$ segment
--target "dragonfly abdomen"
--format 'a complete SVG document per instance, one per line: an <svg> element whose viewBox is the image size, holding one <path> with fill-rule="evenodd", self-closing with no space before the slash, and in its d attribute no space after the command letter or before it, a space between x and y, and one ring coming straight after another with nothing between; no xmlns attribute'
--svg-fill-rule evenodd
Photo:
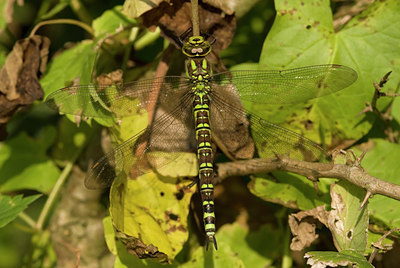
<svg viewBox="0 0 400 268"><path fill-rule="evenodd" d="M215 220L214 205L213 164L211 137L211 131L209 121L209 99L207 94L196 93L194 97L193 106L195 121L197 148L197 152L199 167L199 180L200 192L202 200L203 210L203 220L206 234L208 238L207 243L207 248L210 241L214 244L215 248L217 248L215 237Z"/></svg>

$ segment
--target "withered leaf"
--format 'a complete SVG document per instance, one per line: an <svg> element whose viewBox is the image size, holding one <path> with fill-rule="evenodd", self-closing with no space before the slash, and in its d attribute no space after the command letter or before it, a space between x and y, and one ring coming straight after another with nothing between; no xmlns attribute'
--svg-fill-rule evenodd
<svg viewBox="0 0 400 268"><path fill-rule="evenodd" d="M182 47L178 38L189 29L193 25L191 20L192 16L190 2L182 0L176 0L169 3L165 2L160 3L158 6L150 10L142 15L144 25L152 30L158 25L162 31L162 35L166 38L178 48ZM227 13L214 6L199 1L199 14L200 32L204 35L208 35L213 36L216 40L215 44L213 44L213 52L216 58L214 60L216 63L220 51L228 47L232 40L236 26L236 20L234 15L227 15Z"/></svg>
<svg viewBox="0 0 400 268"><path fill-rule="evenodd" d="M325 205L314 208L312 210L297 212L299 213L289 215L289 224L291 231L293 235L292 241L290 246L291 250L300 251L309 246L318 238L318 234L316 234L316 227L322 227L322 224L327 225L328 217L329 213L325 209Z"/></svg>
<svg viewBox="0 0 400 268"><path fill-rule="evenodd" d="M13 114L18 108L29 105L34 101L43 97L43 91L40 85L38 77L45 71L48 55L48 49L51 41L46 37L36 35L17 41L9 55L8 55L5 63L0 71L0 128L4 132L5 125L9 120Z"/></svg>

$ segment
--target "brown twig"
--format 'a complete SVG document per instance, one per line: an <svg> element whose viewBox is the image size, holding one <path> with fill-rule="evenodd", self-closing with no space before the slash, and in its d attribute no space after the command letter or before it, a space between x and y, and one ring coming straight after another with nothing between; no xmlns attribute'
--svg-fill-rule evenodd
<svg viewBox="0 0 400 268"><path fill-rule="evenodd" d="M374 247L373 251L370 256L368 261L370 262L368 263L372 263L372 262L378 252L378 250L387 250L382 245L383 240L389 235L394 232L396 231L400 231L400 228L396 228L391 230L390 230L383 235L377 242L378 243L372 243L373 248Z"/></svg>
<svg viewBox="0 0 400 268"><path fill-rule="evenodd" d="M390 124L392 118L390 114L392 102L385 112L379 111L377 107L377 100L382 97L395 97L400 96L400 93L390 93L382 92L383 86L388 82L391 71L383 76L379 83L374 82L374 86L375 90L371 103L366 103L366 108L362 110L359 114L362 114L368 112L373 112L382 120L385 125L385 129L384 132L388 138L390 142L398 143L398 132L394 131Z"/></svg>
<svg viewBox="0 0 400 268"><path fill-rule="evenodd" d="M310 178L334 178L346 180L364 189L372 194L380 194L400 201L400 186L380 179L376 177L369 175L361 166L344 164L334 164L318 163L301 161L285 158L277 158L275 159L260 159L242 160L234 162L223 163L217 164L218 176L217 180L222 180L228 177L235 176L242 176L269 172L274 171L283 171L292 172Z"/></svg>

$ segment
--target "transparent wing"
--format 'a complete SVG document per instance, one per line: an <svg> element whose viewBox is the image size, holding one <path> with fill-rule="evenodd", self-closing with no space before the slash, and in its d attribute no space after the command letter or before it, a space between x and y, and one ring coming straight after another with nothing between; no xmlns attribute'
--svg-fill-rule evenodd
<svg viewBox="0 0 400 268"><path fill-rule="evenodd" d="M184 90L189 86L186 78L180 77L170 76L163 78L156 78L136 81L122 84L108 85L83 85L67 87L56 91L50 94L47 98L45 102L49 107L61 113L87 117L102 118L108 118L113 115L117 118L121 118L132 115L132 112L138 109L146 109L149 105L158 103L159 95L162 98L161 94L165 94L166 97L171 94L175 94L176 90Z"/></svg>
<svg viewBox="0 0 400 268"><path fill-rule="evenodd" d="M218 137L223 136L223 141L228 150L238 158L248 158L257 157L270 158L274 159L278 155L284 155L293 159L307 161L320 161L327 155L323 148L316 143L290 130L271 123L260 117L247 111L240 105L233 105L231 101L226 101L228 95L233 97L238 94L230 87L226 87L218 85L213 85L213 90L211 94L212 102L211 112L212 114L210 123L213 135ZM225 126L235 121L243 123L236 123L236 129L241 133L239 136L237 131L225 131ZM257 154L251 148L251 141L256 144ZM246 154L236 154L237 150L241 150ZM252 140L249 140L251 134Z"/></svg>
<svg viewBox="0 0 400 268"><path fill-rule="evenodd" d="M91 117L107 118L111 116L118 118L140 114L139 109L146 109L152 104L156 109L153 123L136 135L125 141L95 163L89 172L85 182L87 188L102 188L109 187L117 174L121 172L128 172L133 175L151 171L149 166L154 165L159 168L179 158L180 154L171 155L170 152L194 152L196 144L194 133L194 121L192 113L192 96L187 79L182 77L167 77L142 80L124 84L112 85L90 85L67 87L50 94L46 100L48 106L62 113Z"/></svg>
<svg viewBox="0 0 400 268"><path fill-rule="evenodd" d="M286 104L303 102L315 98L331 94L347 87L357 80L357 73L352 69L348 67L340 65L317 65L293 69L285 70L254 70L250 71L244 70L220 73L213 76L213 80L216 84L236 88L239 93L241 100L267 104Z"/></svg>
<svg viewBox="0 0 400 268"><path fill-rule="evenodd" d="M181 95L163 94L158 103L159 107L157 110L153 124L148 127L136 135L127 140L115 148L109 153L101 158L98 162L94 164L85 181L85 185L89 188L105 188L110 186L116 175L122 172L127 172L130 177L134 177L150 171L154 168L160 168L173 161L179 160L183 155L178 153L171 155L172 152L196 152L196 144L194 130L194 120L192 114L192 97L190 92L186 91Z"/></svg>

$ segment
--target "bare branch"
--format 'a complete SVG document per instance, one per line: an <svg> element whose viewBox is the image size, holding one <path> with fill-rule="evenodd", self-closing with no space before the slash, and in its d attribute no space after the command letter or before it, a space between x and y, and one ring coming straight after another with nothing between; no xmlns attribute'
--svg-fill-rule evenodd
<svg viewBox="0 0 400 268"><path fill-rule="evenodd" d="M383 86L389 81L389 77L391 73L391 71L384 75L381 79L379 83L374 81L374 89L375 89L373 97L371 103L367 102L366 107L358 114L362 114L368 112L374 112L382 121L385 125L385 129L384 132L390 141L396 143L398 142L398 137L399 133L392 128L390 124L392 118L390 114L392 102L385 112L379 111L377 107L377 102L379 98L384 97L392 97L392 98L400 96L400 93L392 93L382 92Z"/></svg>
<svg viewBox="0 0 400 268"><path fill-rule="evenodd" d="M400 228L396 228L391 230L390 230L383 235L377 242L378 243L374 243L371 245L375 248L374 249L369 258L369 263L373 263L372 262L379 250L387 251L388 249L382 246L382 243L385 238L392 233L396 231L400 232Z"/></svg>
<svg viewBox="0 0 400 268"><path fill-rule="evenodd" d="M242 176L269 172L274 171L283 171L295 173L310 178L334 178L346 180L364 189L372 194L380 194L400 201L400 186L380 179L370 175L359 165L331 164L300 161L286 158L278 158L276 159L255 159L235 161L236 162L221 163L217 164L218 175L217 179L220 181L228 177L235 176Z"/></svg>

